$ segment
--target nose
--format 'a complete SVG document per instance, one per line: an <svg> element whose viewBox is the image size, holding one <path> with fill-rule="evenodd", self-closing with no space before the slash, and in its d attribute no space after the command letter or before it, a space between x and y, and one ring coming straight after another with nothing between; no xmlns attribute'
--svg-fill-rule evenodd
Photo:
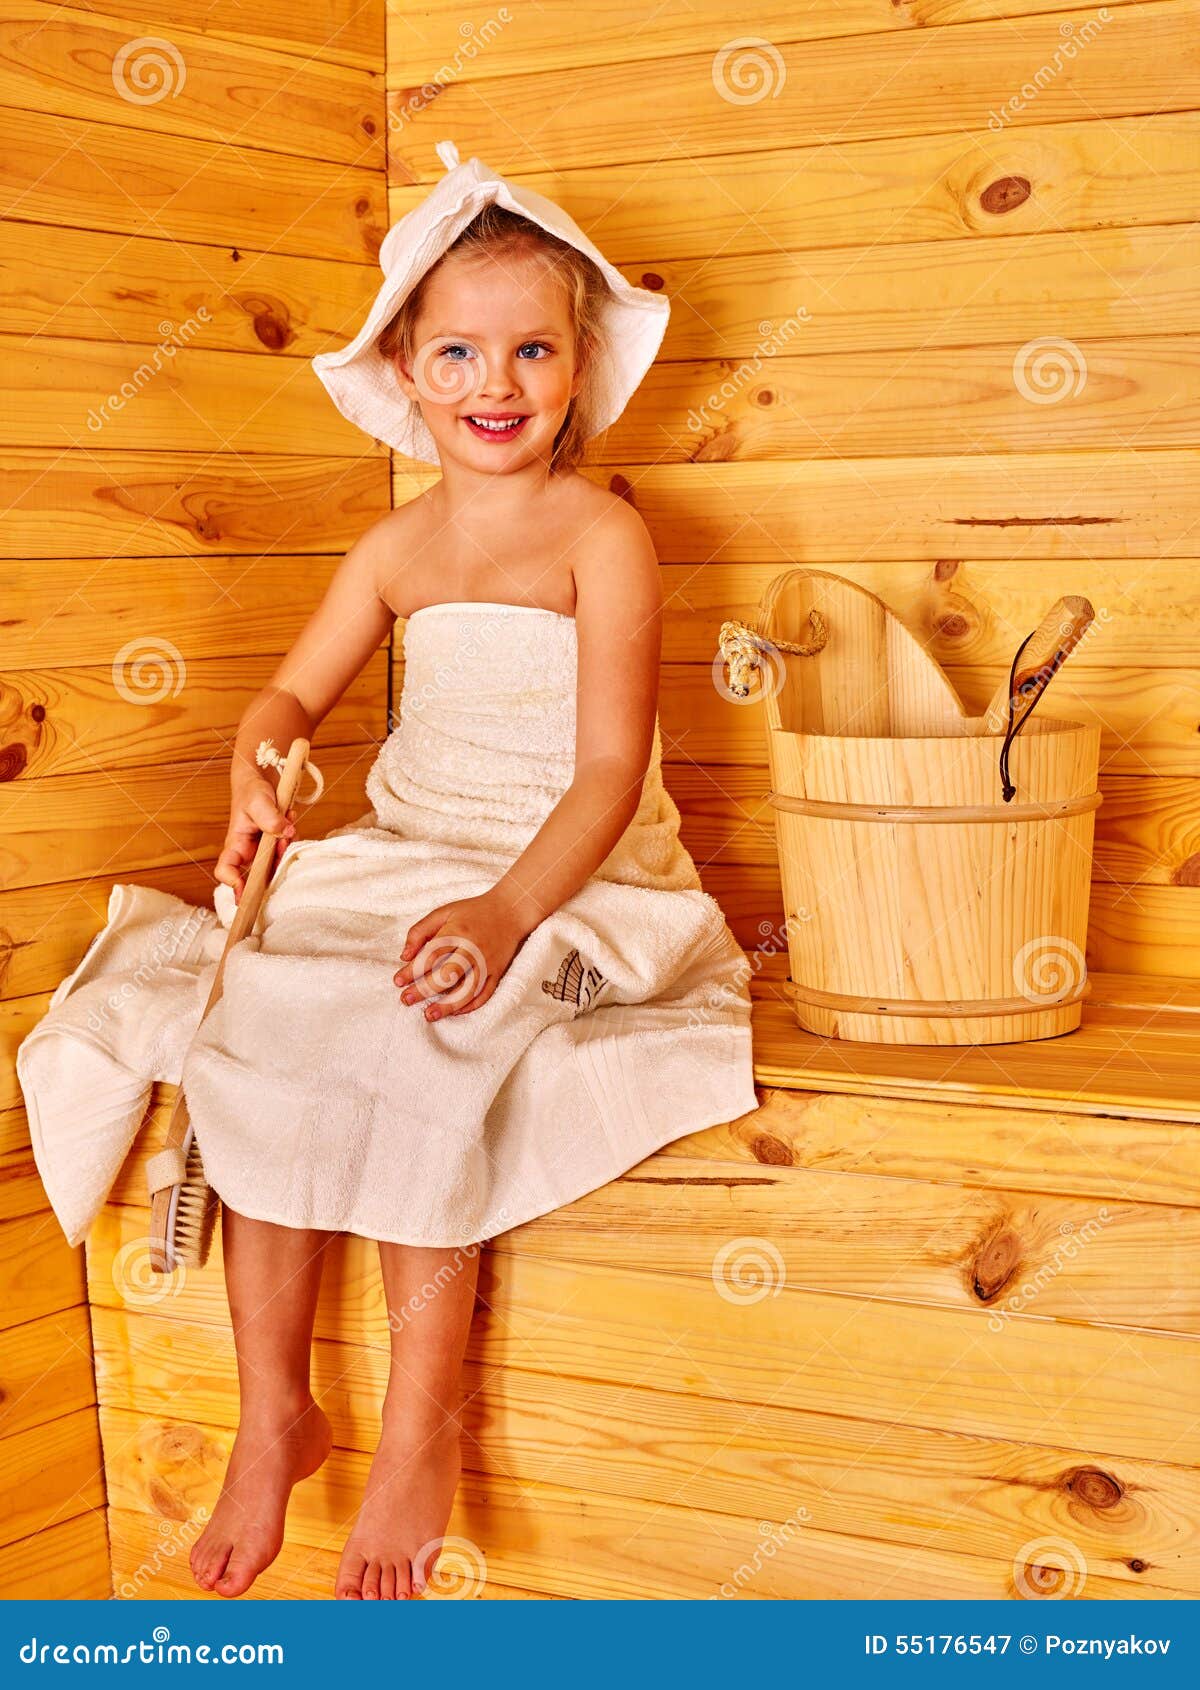
<svg viewBox="0 0 1200 1690"><path fill-rule="evenodd" d="M483 378L476 390L477 395L496 401L511 399L521 390L514 362L509 355L500 352L484 353L485 364Z"/></svg>

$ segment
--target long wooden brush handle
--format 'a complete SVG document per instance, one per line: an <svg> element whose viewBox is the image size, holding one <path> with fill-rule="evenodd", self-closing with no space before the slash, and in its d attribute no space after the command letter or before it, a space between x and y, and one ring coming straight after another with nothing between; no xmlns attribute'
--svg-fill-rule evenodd
<svg viewBox="0 0 1200 1690"><path fill-rule="evenodd" d="M1016 673L1012 680L1012 695L1014 727L1029 713L1069 654L1076 646L1094 619L1094 608L1086 598L1069 594L1060 599L1047 614L1025 647ZM984 720L984 733L1004 733L1009 725L1010 683L1007 675L991 699Z"/></svg>
<svg viewBox="0 0 1200 1690"><path fill-rule="evenodd" d="M233 946L250 932L258 916L271 874L279 834L264 832L261 836L251 868L245 882L201 1019L219 998L223 987L223 973L226 959ZM285 815L292 802L304 772L310 748L308 739L298 738L292 741L279 779L275 796L277 808Z"/></svg>

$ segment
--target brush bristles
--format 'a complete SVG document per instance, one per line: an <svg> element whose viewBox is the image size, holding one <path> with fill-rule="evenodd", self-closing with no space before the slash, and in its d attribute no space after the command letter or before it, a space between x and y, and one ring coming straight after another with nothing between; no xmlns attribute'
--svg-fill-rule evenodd
<svg viewBox="0 0 1200 1690"><path fill-rule="evenodd" d="M173 1245L173 1255L176 1263L199 1268L205 1265L211 1248L219 1206L217 1195L207 1183L198 1146L193 1136L186 1160L186 1176L180 1187L176 1209Z"/></svg>

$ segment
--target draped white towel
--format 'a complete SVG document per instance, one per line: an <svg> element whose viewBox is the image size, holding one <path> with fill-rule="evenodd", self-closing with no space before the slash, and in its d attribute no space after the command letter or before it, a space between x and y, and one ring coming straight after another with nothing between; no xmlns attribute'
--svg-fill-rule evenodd
<svg viewBox="0 0 1200 1690"><path fill-rule="evenodd" d="M237 1212L291 1226L325 1228L410 1244L454 1246L490 1237L597 1189L670 1140L754 1110L748 963L678 836L679 811L662 784L659 724L636 815L598 871L525 939L489 1002L468 1014L431 1023L392 984L408 926L436 906L487 891L532 838L570 783L574 765L576 636L574 618L539 608L478 602L432 605L407 618L401 716L366 777L371 812L322 838L293 842L280 860L254 930L228 956L222 998L196 1030L234 905L230 888L216 887L215 913L142 886L114 886L107 925L17 1053L37 1162L54 1210L72 1243L85 1236L137 1132L153 1080L182 1081L210 1183Z"/></svg>

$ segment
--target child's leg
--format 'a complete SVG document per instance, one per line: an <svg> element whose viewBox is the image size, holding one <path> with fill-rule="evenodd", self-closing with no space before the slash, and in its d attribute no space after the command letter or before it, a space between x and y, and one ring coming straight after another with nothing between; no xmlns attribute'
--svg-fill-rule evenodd
<svg viewBox="0 0 1200 1690"><path fill-rule="evenodd" d="M478 1267L478 1246L438 1250L379 1243L391 1338L391 1370L383 1408L381 1436L368 1478L361 1510L343 1553L334 1591L337 1598L404 1599L424 1588L437 1552L419 1553L443 1538L460 1473L461 1366L473 1311Z"/></svg>
<svg viewBox="0 0 1200 1690"><path fill-rule="evenodd" d="M223 1261L237 1354L240 1395L240 1420L222 1491L210 1521L191 1551L190 1564L197 1584L227 1596L241 1595L282 1546L284 1517L292 1486L320 1466L332 1444L329 1423L309 1392L311 1341L325 1247L337 1233L283 1227L241 1216L225 1205L222 1216Z"/></svg>

